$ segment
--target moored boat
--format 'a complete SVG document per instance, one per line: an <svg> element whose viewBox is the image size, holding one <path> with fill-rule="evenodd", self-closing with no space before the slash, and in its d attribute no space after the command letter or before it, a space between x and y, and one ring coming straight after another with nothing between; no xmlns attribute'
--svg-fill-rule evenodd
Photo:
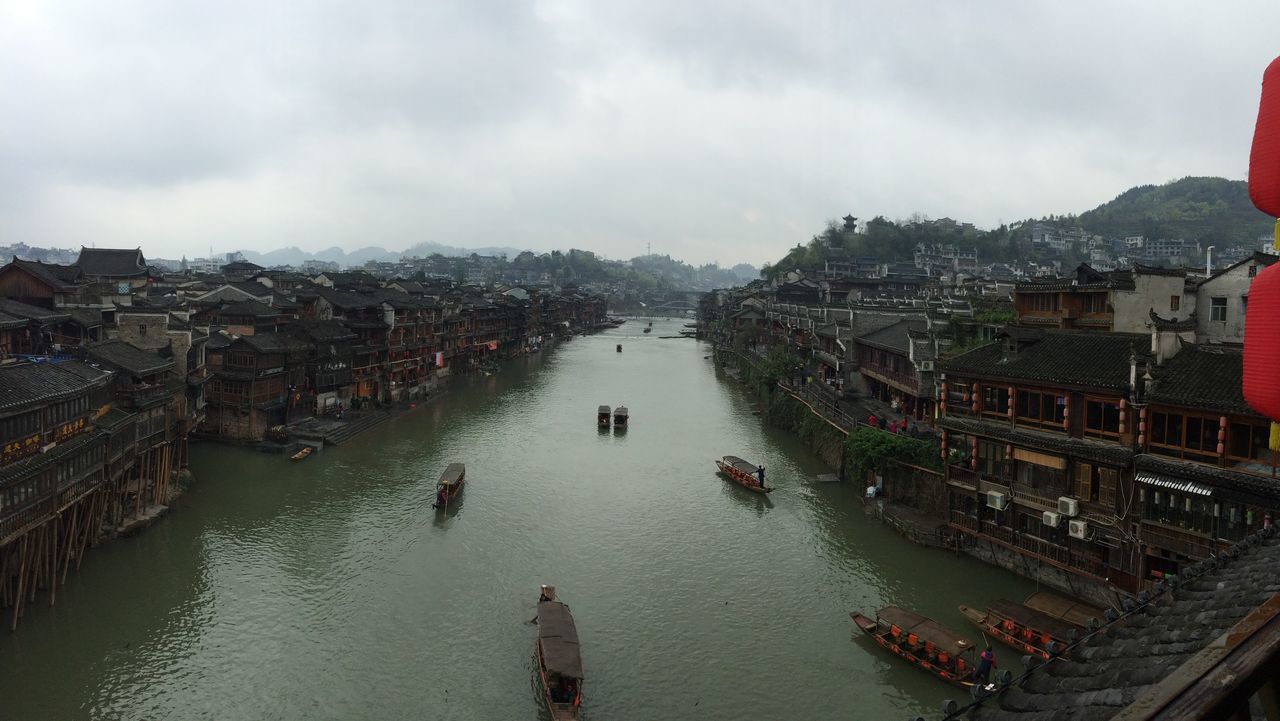
<svg viewBox="0 0 1280 721"><path fill-rule="evenodd" d="M306 446L291 456L291 460L296 461L300 461L308 457L314 450L311 446Z"/></svg>
<svg viewBox="0 0 1280 721"><path fill-rule="evenodd" d="M465 463L451 463L442 473L437 484L436 500L432 507L447 509L448 503L455 498L462 492L465 481Z"/></svg>
<svg viewBox="0 0 1280 721"><path fill-rule="evenodd" d="M643 333L647 333L645 334L651 333L652 329L651 327L647 327L643 329Z"/></svg>
<svg viewBox="0 0 1280 721"><path fill-rule="evenodd" d="M725 456L721 459L716 460L716 465L723 474L731 480L749 490L759 493L769 493L774 489L765 485L764 480L764 469L735 456Z"/></svg>
<svg viewBox="0 0 1280 721"><path fill-rule="evenodd" d="M545 700L553 721L564 721L578 719L580 714L584 676L576 627L569 607L556 599L554 586L542 585L536 619L538 628L537 651L537 663Z"/></svg>
<svg viewBox="0 0 1280 721"><path fill-rule="evenodd" d="M598 426L605 428L610 426L611 410L608 405L600 405L598 408Z"/></svg>
<svg viewBox="0 0 1280 721"><path fill-rule="evenodd" d="M1045 660L1050 658L1050 643L1054 644L1058 653L1069 645L1077 627L1062 620L1024 605L1004 599L998 599L988 604L985 611L962 605L958 608L966 618L979 627L983 633L1025 654L1029 654Z"/></svg>
<svg viewBox="0 0 1280 721"><path fill-rule="evenodd" d="M878 611L874 619L855 612L849 614L855 624L883 647L912 664L950 683L965 687L974 685L977 665L974 655L974 645L953 631L928 618L894 606L888 606Z"/></svg>
<svg viewBox="0 0 1280 721"><path fill-rule="evenodd" d="M622 345L617 343L616 348L616 352L621 354L622 350Z"/></svg>
<svg viewBox="0 0 1280 721"><path fill-rule="evenodd" d="M613 417L614 426L618 428L623 428L627 426L629 418L629 410L624 406L619 406L614 410Z"/></svg>
<svg viewBox="0 0 1280 721"><path fill-rule="evenodd" d="M1038 591L1030 595L1023 601L1022 605L1081 628L1086 626L1091 618L1101 619L1104 613L1102 609L1047 591Z"/></svg>

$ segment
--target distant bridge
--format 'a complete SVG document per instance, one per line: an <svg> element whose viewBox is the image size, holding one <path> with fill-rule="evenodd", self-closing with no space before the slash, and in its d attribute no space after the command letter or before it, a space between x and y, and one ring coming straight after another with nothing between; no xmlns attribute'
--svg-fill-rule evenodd
<svg viewBox="0 0 1280 721"><path fill-rule="evenodd" d="M697 308L696 304L687 300L670 300L657 304L650 303L644 307L632 310L633 314L645 317L692 317L696 312Z"/></svg>

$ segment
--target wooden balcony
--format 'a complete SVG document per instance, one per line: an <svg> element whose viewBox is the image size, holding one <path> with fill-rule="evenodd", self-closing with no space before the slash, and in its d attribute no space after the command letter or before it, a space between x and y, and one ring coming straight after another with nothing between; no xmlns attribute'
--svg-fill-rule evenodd
<svg viewBox="0 0 1280 721"><path fill-rule="evenodd" d="M1221 544L1208 536L1196 532L1143 520L1141 525L1140 538L1149 545L1174 552L1200 561L1215 555L1227 544Z"/></svg>

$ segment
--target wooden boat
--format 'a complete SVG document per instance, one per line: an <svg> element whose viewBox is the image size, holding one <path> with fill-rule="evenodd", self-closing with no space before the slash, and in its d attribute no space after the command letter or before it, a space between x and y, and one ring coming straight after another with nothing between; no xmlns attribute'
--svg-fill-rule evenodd
<svg viewBox="0 0 1280 721"><path fill-rule="evenodd" d="M1040 591L1030 595L1023 601L1022 605L1083 629L1091 618L1102 619L1104 613L1103 609L1046 591Z"/></svg>
<svg viewBox="0 0 1280 721"><path fill-rule="evenodd" d="M436 501L432 506L436 508L447 509L448 503L455 498L462 492L465 481L465 463L453 463L448 465L438 480L437 487Z"/></svg>
<svg viewBox="0 0 1280 721"><path fill-rule="evenodd" d="M874 620L856 612L849 615L857 626L890 652L912 664L952 684L964 687L974 686L977 665L974 645L953 631L924 616L893 606L888 606L879 610Z"/></svg>
<svg viewBox="0 0 1280 721"><path fill-rule="evenodd" d="M614 426L620 428L626 428L629 418L629 414L628 409L624 406L619 406L614 410L613 419Z"/></svg>
<svg viewBox="0 0 1280 721"><path fill-rule="evenodd" d="M308 457L314 450L311 446L306 446L291 456L291 460L296 461L300 461Z"/></svg>
<svg viewBox="0 0 1280 721"><path fill-rule="evenodd" d="M616 351L617 353L621 353L623 349L621 344L617 344L616 347Z"/></svg>
<svg viewBox="0 0 1280 721"><path fill-rule="evenodd" d="M647 327L643 329L643 333L647 333L645 334L651 333L652 329L651 327Z"/></svg>
<svg viewBox="0 0 1280 721"><path fill-rule="evenodd" d="M976 625L987 635L1025 654L1029 654L1047 660L1051 657L1047 646L1053 642L1060 651L1070 643L1070 638L1077 627L1064 621L1024 605L1004 599L999 599L990 603L985 611L962 605L958 608L966 618Z"/></svg>
<svg viewBox="0 0 1280 721"><path fill-rule="evenodd" d="M774 488L765 486L760 474L761 468L735 456L725 456L715 462L720 471L733 481L753 492L769 494Z"/></svg>
<svg viewBox="0 0 1280 721"><path fill-rule="evenodd" d="M580 713L584 676L576 627L568 606L556 600L554 587L543 585L541 590L536 619L538 628L537 651L537 663L545 700L553 721L578 720Z"/></svg>
<svg viewBox="0 0 1280 721"><path fill-rule="evenodd" d="M598 426L605 428L610 426L611 410L608 405L600 405L598 408Z"/></svg>

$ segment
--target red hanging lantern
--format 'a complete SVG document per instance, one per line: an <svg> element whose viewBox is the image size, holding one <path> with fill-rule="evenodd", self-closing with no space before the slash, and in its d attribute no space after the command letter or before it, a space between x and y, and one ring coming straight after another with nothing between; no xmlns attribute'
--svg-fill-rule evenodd
<svg viewBox="0 0 1280 721"><path fill-rule="evenodd" d="M1257 412L1275 421L1280 421L1280 383L1276 383L1280 370L1280 264L1273 264L1259 273L1251 284L1245 322L1243 369L1243 392L1246 402ZM1280 57L1268 66L1263 76L1261 97L1251 152L1248 184L1251 200L1257 208L1274 217L1280 215ZM1277 224L1277 241L1280 242L1280 224Z"/></svg>
<svg viewBox="0 0 1280 721"><path fill-rule="evenodd" d="M1261 96L1249 162L1248 188L1251 200L1258 209L1274 217L1280 216L1280 57L1268 66L1263 75Z"/></svg>
<svg viewBox="0 0 1280 721"><path fill-rule="evenodd" d="M1243 363L1243 392L1245 400L1252 409L1274 421L1280 421L1280 335L1280 264L1273 264L1258 273L1250 287L1245 323Z"/></svg>

